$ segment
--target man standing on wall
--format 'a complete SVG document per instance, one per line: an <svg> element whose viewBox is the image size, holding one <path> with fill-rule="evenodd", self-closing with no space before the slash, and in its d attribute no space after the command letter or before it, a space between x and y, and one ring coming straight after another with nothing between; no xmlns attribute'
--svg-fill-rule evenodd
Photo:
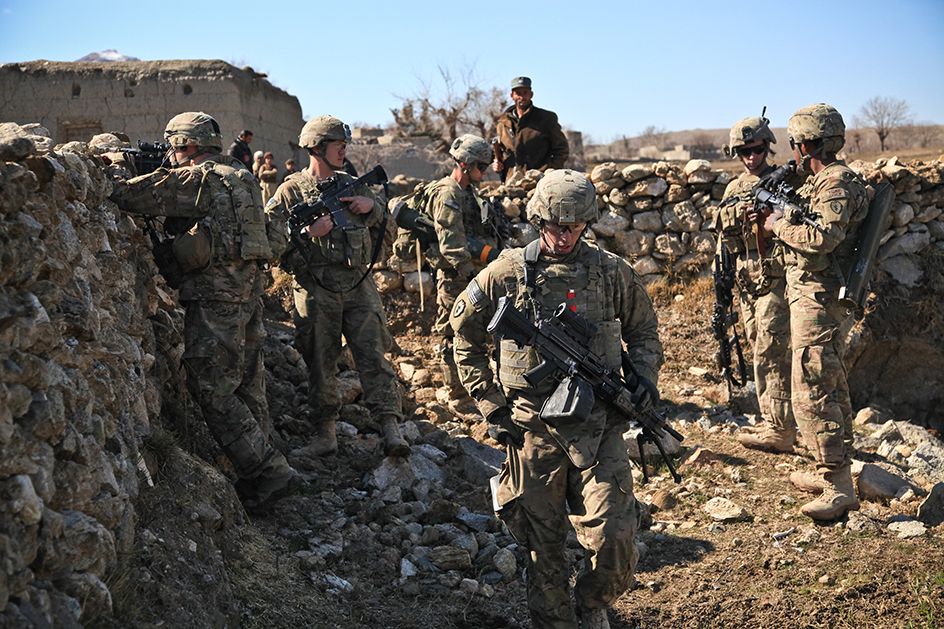
<svg viewBox="0 0 944 629"><path fill-rule="evenodd" d="M252 152L249 145L252 142L253 132L247 129L242 131L239 135L229 147L227 151L228 155L237 159L248 169L252 169L253 161Z"/></svg>
<svg viewBox="0 0 944 629"><path fill-rule="evenodd" d="M529 169L545 170L562 168L569 155L569 145L554 112L534 107L532 101L531 79L527 77L516 77L511 82L511 99L515 102L501 116L497 122L497 130L499 145L493 164L493 169L500 174L502 181L517 172L523 172ZM497 152L502 154L500 161Z"/></svg>

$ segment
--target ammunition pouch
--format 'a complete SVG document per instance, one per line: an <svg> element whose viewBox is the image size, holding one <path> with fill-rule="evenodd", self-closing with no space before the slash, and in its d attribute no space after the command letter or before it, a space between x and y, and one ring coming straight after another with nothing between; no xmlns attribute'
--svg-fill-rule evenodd
<svg viewBox="0 0 944 629"><path fill-rule="evenodd" d="M205 269L211 260L213 252L212 239L208 231L198 222L189 230L176 236L172 241L173 254L185 273Z"/></svg>

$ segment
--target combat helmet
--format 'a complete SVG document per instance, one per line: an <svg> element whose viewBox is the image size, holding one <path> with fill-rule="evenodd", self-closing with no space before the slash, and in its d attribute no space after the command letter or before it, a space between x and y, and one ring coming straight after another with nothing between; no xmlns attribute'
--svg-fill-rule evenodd
<svg viewBox="0 0 944 629"><path fill-rule="evenodd" d="M595 222L599 217L595 188L585 175L569 169L558 169L548 173L538 183L533 196L527 206L528 221L538 229L544 221L562 225L571 225Z"/></svg>
<svg viewBox="0 0 944 629"><path fill-rule="evenodd" d="M492 150L487 141L480 137L472 134L465 134L455 139L450 148L449 153L454 159L467 165L471 166L477 163L488 163L492 161Z"/></svg>
<svg viewBox="0 0 944 629"><path fill-rule="evenodd" d="M769 126L769 121L762 113L762 117L750 117L740 120L731 128L729 136L729 144L722 145L722 150L727 157L735 157L737 148L756 141L765 141L769 144L776 144L776 139Z"/></svg>
<svg viewBox="0 0 944 629"><path fill-rule="evenodd" d="M328 115L324 115L309 120L304 126L299 137L299 145L303 148L313 149L323 142L337 141L350 142L352 137L350 127L335 117Z"/></svg>
<svg viewBox="0 0 944 629"><path fill-rule="evenodd" d="M819 103L802 108L793 114L789 122L788 131L790 138L797 144L823 139L822 154L839 152L845 143L845 126L841 114L833 107L823 103Z"/></svg>
<svg viewBox="0 0 944 629"><path fill-rule="evenodd" d="M222 152L222 138L219 125L213 117L203 112L185 112L173 117L168 123L165 129L164 138L171 147L196 146L208 149L213 149L217 152Z"/></svg>

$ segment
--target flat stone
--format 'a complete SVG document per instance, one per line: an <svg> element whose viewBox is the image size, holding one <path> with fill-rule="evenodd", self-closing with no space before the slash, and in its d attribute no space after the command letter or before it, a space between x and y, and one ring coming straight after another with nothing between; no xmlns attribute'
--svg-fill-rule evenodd
<svg viewBox="0 0 944 629"><path fill-rule="evenodd" d="M743 507L726 498L720 497L715 497L710 500L704 505L703 509L706 514L713 519L719 522L748 521L751 517L748 511Z"/></svg>
<svg viewBox="0 0 944 629"><path fill-rule="evenodd" d="M893 522L888 525L888 530L898 533L898 538L910 538L923 536L927 533L927 529L922 522L911 520L905 521Z"/></svg>

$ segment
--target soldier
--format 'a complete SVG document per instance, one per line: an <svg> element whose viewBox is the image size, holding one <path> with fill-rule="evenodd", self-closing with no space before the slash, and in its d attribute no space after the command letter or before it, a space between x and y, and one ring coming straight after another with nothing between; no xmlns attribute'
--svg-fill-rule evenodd
<svg viewBox="0 0 944 629"><path fill-rule="evenodd" d="M454 361L452 344L453 332L449 324L449 316L456 299L476 273L484 267L483 263L472 259L466 237L474 238L484 245L495 247L497 243L488 204L477 192L476 187L484 176L492 157L491 147L483 138L467 134L455 139L449 151L456 164L449 176L430 184L420 193L423 208L415 208L429 214L434 220L438 242L427 253L428 259L436 271L437 301L438 313L433 332L443 337L436 350L439 355L443 378L454 408L474 406L460 382Z"/></svg>
<svg viewBox="0 0 944 629"><path fill-rule="evenodd" d="M219 124L203 112L186 112L169 120L164 136L171 149L171 169L161 168L117 185L110 198L124 211L138 214L167 216L164 229L178 233L173 250L186 271L180 286L180 299L186 308L183 362L187 372L187 386L202 410L209 429L235 467L238 488L247 508L259 508L286 494L302 480L268 441L269 424L263 358L264 329L262 320L263 264L272 257L259 191L250 174L237 159L223 155ZM111 153L113 161L124 155Z"/></svg>
<svg viewBox="0 0 944 629"><path fill-rule="evenodd" d="M736 256L736 278L745 334L754 346L753 366L757 395L762 415L767 421L756 427L742 429L737 439L745 447L778 452L791 452L796 438L796 425L790 403L790 352L789 307L786 301L782 259L769 235L763 235L762 226L754 226L757 220L751 188L775 169L766 159L775 152L769 147L777 141L766 118L748 117L731 127L730 144L722 148L730 158L736 154L744 166L745 172L727 185L715 223L719 238L719 251L722 243ZM766 255L761 259L757 245L759 232Z"/></svg>
<svg viewBox="0 0 944 629"><path fill-rule="evenodd" d="M576 629L578 617L583 629L608 628L606 609L630 586L638 556L635 541L639 508L632 492L633 482L623 435L627 421L597 401L586 424L561 422L551 428L540 419L541 406L551 393L552 383L530 388L522 374L539 363L537 351L531 347L519 348L511 339L500 342L497 383L490 368L486 326L496 310L498 299L507 295L530 320L550 315L560 303L567 303L598 328L593 349L614 369L620 369L623 342L643 377L636 393L643 409L659 398L655 383L663 357L654 307L638 276L626 261L580 238L589 223L599 218L594 187L585 176L570 170L557 170L541 179L527 209L529 219L542 236L524 248L503 251L498 259L477 275L455 302L450 321L455 333L455 357L460 377L489 425L489 434L507 448L507 459L502 468L498 493L499 517L527 551L527 593L533 628ZM585 550L584 565L575 585L576 613L568 593L571 568L565 564L565 549L570 522Z"/></svg>
<svg viewBox="0 0 944 629"><path fill-rule="evenodd" d="M527 77L516 77L511 82L511 98L515 103L500 116L497 122L497 131L502 159L496 154L493 164L493 169L500 174L503 182L513 170L519 172L528 169L557 169L563 167L569 155L569 145L554 112L534 107L532 101L531 79Z"/></svg>
<svg viewBox="0 0 944 629"><path fill-rule="evenodd" d="M405 457L411 450L399 432L398 423L402 418L400 397L394 372L383 354L391 349L393 341L387 330L382 301L368 270L376 251L374 244L383 237L388 215L385 208L366 185L356 189L356 196L340 198L349 227L335 226L330 215L322 216L306 228L300 236L305 250L300 251L290 242L282 242L281 266L294 276L296 343L309 368L309 403L316 415L312 444L291 453L295 455L319 456L337 452L335 426L341 407L336 378L342 333L350 348L363 386L365 404L380 424L386 455ZM347 144L351 137L349 127L333 116L322 116L309 120L301 131L299 145L309 151L310 167L287 178L267 205L266 211L272 222L273 232L287 238L286 220L292 207L301 202L315 202L321 194L317 184L333 176L350 183L354 178L342 171Z"/></svg>
<svg viewBox="0 0 944 629"><path fill-rule="evenodd" d="M802 108L791 117L788 128L790 143L800 172L813 174L798 193L809 205L823 231L804 223L794 224L778 210L767 217L764 227L783 243L786 269L786 296L790 305L792 361L792 404L798 426L805 442L812 447L818 467L813 475L795 471L789 478L799 489L821 494L817 499L801 507L802 513L816 520L832 520L860 507L851 476L852 410L843 357L845 337L851 326L851 312L839 303L839 292L849 268L863 220L868 212L869 195L865 182L835 155L844 145L844 122L838 110L821 103Z"/></svg>

